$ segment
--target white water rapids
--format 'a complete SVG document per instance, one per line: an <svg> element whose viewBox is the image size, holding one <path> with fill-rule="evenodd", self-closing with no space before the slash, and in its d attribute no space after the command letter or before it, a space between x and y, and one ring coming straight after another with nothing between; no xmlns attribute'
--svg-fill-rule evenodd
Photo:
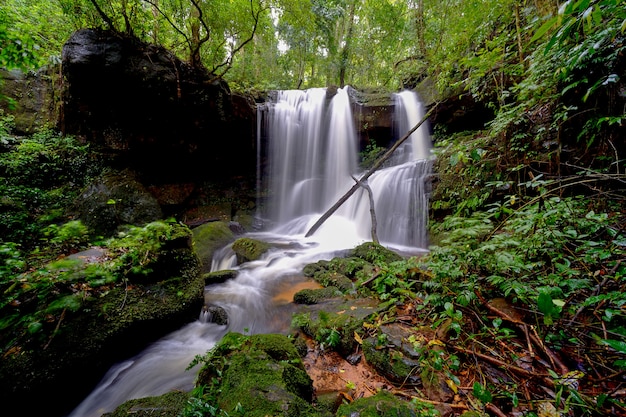
<svg viewBox="0 0 626 417"><path fill-rule="evenodd" d="M236 279L207 287L205 295L206 304L223 308L228 316L228 325L209 323L201 312L198 321L189 324L156 342L135 357L113 366L94 390L68 417L95 417L111 411L129 399L161 395L174 390L192 390L197 370L185 370L194 357L211 349L229 330L251 334L287 331L293 310L292 302L277 297L285 288L306 281L301 272L304 265L323 259L331 259L339 253L370 240L371 222L367 195L360 191L326 221L314 235L308 238L303 237L315 220L355 183L350 175L359 176L357 165L358 146L347 89L339 89L331 101L327 99L325 89L281 91L259 114L264 120L260 125L268 137L269 177L267 184L271 196L263 222L270 231L250 233L246 236L272 243L273 248L260 260L237 266L232 251L228 246L214 255L212 270L234 269L239 271ZM390 166L380 170L368 180L376 200L376 213L381 244L409 253L423 251L427 244L427 219L428 197L425 185L431 169L430 142L426 127L421 127L398 153ZM423 110L414 93L404 92L396 95L396 110L402 113L396 117L398 136L402 136L423 117Z"/></svg>

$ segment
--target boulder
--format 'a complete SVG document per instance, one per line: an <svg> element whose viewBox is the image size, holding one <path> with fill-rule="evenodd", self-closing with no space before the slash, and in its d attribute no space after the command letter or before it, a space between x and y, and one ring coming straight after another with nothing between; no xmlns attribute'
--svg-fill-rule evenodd
<svg viewBox="0 0 626 417"><path fill-rule="evenodd" d="M75 201L73 212L82 222L95 232L108 236L112 235L121 225L134 225L139 226L163 218L163 214L159 205L155 199L138 180L131 170L108 172L88 185Z"/></svg>
<svg viewBox="0 0 626 417"><path fill-rule="evenodd" d="M260 259L261 256L270 249L271 246L265 242L250 238L239 238L232 244L232 249L237 256L237 260L239 264Z"/></svg>
<svg viewBox="0 0 626 417"><path fill-rule="evenodd" d="M224 247L235 237L226 222L218 221L207 223L192 229L195 250L202 264L202 271L206 273L210 272L214 252L221 248L228 249Z"/></svg>
<svg viewBox="0 0 626 417"><path fill-rule="evenodd" d="M417 417L422 414L417 411L415 406L409 402L401 400L393 395L388 391L379 391L375 396L358 399L349 404L342 404L337 411L337 416L369 416L373 417L380 416L409 417Z"/></svg>
<svg viewBox="0 0 626 417"><path fill-rule="evenodd" d="M0 68L0 97L4 97L0 102L0 108L7 114L14 115L14 133L20 135L28 135L45 126L50 127L56 126L59 115L59 111L60 69L57 65L36 71L25 73L19 70L8 71Z"/></svg>
<svg viewBox="0 0 626 417"><path fill-rule="evenodd" d="M253 417L276 416L294 417L318 415L311 403L313 399L313 384L305 369L301 359L291 340L287 336L275 334L263 334L247 336L237 333L228 333L207 356L206 362L198 375L197 386L205 385L205 394L215 399L215 404L229 415L242 412L247 416Z"/></svg>
<svg viewBox="0 0 626 417"><path fill-rule="evenodd" d="M142 42L135 38L114 32L94 29L81 29L73 34L63 47L62 64L64 83L62 115L60 125L64 133L77 135L114 156L119 164L134 169L155 183L173 183L206 178L222 178L236 174L249 173L255 169L255 111L250 100L232 94L226 82L202 68L195 68L181 61L164 48Z"/></svg>

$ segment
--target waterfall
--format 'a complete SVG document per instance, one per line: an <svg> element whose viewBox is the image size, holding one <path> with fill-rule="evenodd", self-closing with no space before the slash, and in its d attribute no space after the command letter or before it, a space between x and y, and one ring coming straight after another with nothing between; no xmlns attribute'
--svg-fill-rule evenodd
<svg viewBox="0 0 626 417"><path fill-rule="evenodd" d="M347 89L339 89L330 101L324 88L304 91L289 91L277 92L273 101L264 109L263 120L258 126L259 135L267 135L269 145L265 153L259 149L257 157L268 156L270 178L266 183L271 195L267 216L271 226L264 232L249 233L248 236L268 242L272 248L260 260L238 265L230 246L214 252L212 270L232 269L238 272L236 279L206 287L205 304L223 309L228 315L228 324L207 323L205 314L199 311L199 319L164 337L134 357L112 367L92 393L71 413L69 417L97 417L132 398L161 395L174 390L191 390L197 371L184 370L194 357L211 349L229 330L250 334L288 331L294 304L277 296L286 290L307 281L302 275L303 266L323 259L328 260L370 238L369 199L363 191L359 191L310 238L304 239L304 232L354 183L350 175L359 176L357 165L357 140ZM432 163L429 156L430 142L426 128L421 128L390 165L371 176L368 181L376 200L375 207L378 223L378 236L383 243L412 253L427 246L427 185ZM421 118L421 107L414 94L402 93L395 97L403 102L395 105L398 136L402 135Z"/></svg>
<svg viewBox="0 0 626 417"><path fill-rule="evenodd" d="M334 97L328 102L326 89L318 88L304 91L298 90L278 91L268 110L266 129L269 140L269 189L272 196L269 203L268 218L275 224L281 225L304 215L322 211L337 198L351 180L349 176L355 173L357 164L357 143L355 129L352 121L349 98L346 89L339 89Z"/></svg>
<svg viewBox="0 0 626 417"><path fill-rule="evenodd" d="M428 244L428 205L430 177L432 169L431 142L427 124L422 124L402 145L391 159L390 166L375 173L369 180L376 201L375 208L378 226L378 235L381 241L393 246L412 248L426 248ZM404 91L394 95L395 108L394 113L394 128L397 141L415 126L424 116L423 106L414 92Z"/></svg>
<svg viewBox="0 0 626 417"><path fill-rule="evenodd" d="M358 150L356 133L347 87L339 90L329 103L325 89L280 91L268 106L266 130L269 150L269 208L267 216L285 232L300 233L311 217L319 216L336 202L355 182L350 176L358 177L357 160ZM385 169L380 170L370 177L369 184L374 194L378 236L383 244L404 248L423 248L427 247L428 182L432 166L430 154L431 144L427 126L423 125L397 150ZM368 198L364 191L358 191L334 216L332 229L326 232L336 238L347 229L354 229L356 242L370 239L371 221ZM424 114L423 107L416 94L409 90L394 95L394 129L397 140L421 120ZM290 224L291 230L284 230L286 224Z"/></svg>

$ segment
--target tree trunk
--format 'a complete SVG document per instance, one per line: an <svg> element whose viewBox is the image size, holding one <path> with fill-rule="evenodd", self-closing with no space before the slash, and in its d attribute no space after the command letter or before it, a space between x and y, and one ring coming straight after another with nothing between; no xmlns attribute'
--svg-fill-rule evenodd
<svg viewBox="0 0 626 417"><path fill-rule="evenodd" d="M197 67L201 67L201 59L200 52L201 42L200 29L201 21L200 23L201 13L198 5L194 4L191 8L191 26L190 51L189 62L192 66Z"/></svg>
<svg viewBox="0 0 626 417"><path fill-rule="evenodd" d="M356 6L354 0L350 5L349 14L347 22L348 26L346 34L344 41L344 45L341 52L340 56L339 75L339 84L342 89L345 85L346 72L348 64L350 51L350 47L353 34L355 10Z"/></svg>
<svg viewBox="0 0 626 417"><path fill-rule="evenodd" d="M427 56L427 52L425 40L425 34L426 28L424 14L424 0L418 0L417 8L416 13L416 28L419 53L425 60Z"/></svg>

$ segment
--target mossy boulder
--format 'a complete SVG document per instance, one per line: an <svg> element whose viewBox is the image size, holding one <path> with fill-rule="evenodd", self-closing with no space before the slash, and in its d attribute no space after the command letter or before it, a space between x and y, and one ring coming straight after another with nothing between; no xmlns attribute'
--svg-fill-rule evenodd
<svg viewBox="0 0 626 417"><path fill-rule="evenodd" d="M293 299L294 303L299 304L317 304L324 300L326 300L341 295L341 291L336 287L329 287L318 289L304 289L295 293Z"/></svg>
<svg viewBox="0 0 626 417"><path fill-rule="evenodd" d="M127 170L123 171L111 171L98 178L85 188L79 197L75 200L73 212L82 222L95 232L108 236L113 235L120 226L129 225L140 226L164 217L160 206L156 200L140 182L134 172Z"/></svg>
<svg viewBox="0 0 626 417"><path fill-rule="evenodd" d="M273 416L286 416L293 417L318 415L312 405L313 391L312 381L306 372L298 352L290 339L286 336L275 334L265 334L248 336L231 332L226 335L208 355L207 359L198 376L197 385L205 385L208 391L204 391L209 398L215 398L216 406L230 414L242 409L246 416L256 417Z"/></svg>
<svg viewBox="0 0 626 417"><path fill-rule="evenodd" d="M389 392L384 390L379 392L374 396L358 399L349 404L342 404L339 408L336 414L337 417L359 416L360 417L418 417L418 413L415 407L410 403L394 396Z"/></svg>
<svg viewBox="0 0 626 417"><path fill-rule="evenodd" d="M363 335L363 323L368 317L376 312L377 303L373 299L339 299L335 298L319 305L303 306L311 311L296 314L292 321L292 325L300 329L307 335L326 347L336 351L345 358L354 353L358 343L355 338L355 333Z"/></svg>
<svg viewBox="0 0 626 417"><path fill-rule="evenodd" d="M271 246L268 243L254 239L245 237L237 239L233 242L232 249L235 253L239 264L260 259L263 254L269 250Z"/></svg>
<svg viewBox="0 0 626 417"><path fill-rule="evenodd" d="M337 272L331 271L319 271L313 277L316 282L325 287L330 287L330 286L338 288L341 291L345 293L353 289L353 283L349 278L342 274Z"/></svg>
<svg viewBox="0 0 626 417"><path fill-rule="evenodd" d="M193 229L192 231L195 250L202 264L202 272L210 272L212 258L215 251L225 246L234 239L234 235L227 222L217 221L204 224Z"/></svg>
<svg viewBox="0 0 626 417"><path fill-rule="evenodd" d="M352 250L351 256L359 258L373 264L378 262L389 263L402 260L403 258L398 254L390 250L379 244L372 242L367 242L358 246Z"/></svg>
<svg viewBox="0 0 626 417"><path fill-rule="evenodd" d="M399 383L409 382L414 383L419 382L420 368L420 364L418 360L408 355L402 350L388 344L380 345L378 338L370 337L363 341L362 347L364 355L367 361L379 374L384 376L391 381Z"/></svg>
<svg viewBox="0 0 626 417"><path fill-rule="evenodd" d="M203 273L203 277L205 281L205 285L209 285L223 283L229 280L236 278L238 273L236 270L219 270L221 271L216 271L204 274Z"/></svg>
<svg viewBox="0 0 626 417"><path fill-rule="evenodd" d="M71 293L63 299L77 296L72 293L86 284L86 291L80 294L80 303L50 312L37 333L31 335L5 330L2 335L3 345L13 344L12 350L3 352L3 358L0 362L0 399L7 409L20 409L25 415L51 414L61 416L67 407L85 397L106 371L115 363L135 355L149 343L197 319L203 302L204 281L201 276L199 261L191 246L191 232L187 227L176 223L163 223L154 227L163 232L153 239L160 239L155 252L150 251L149 264L145 265L145 273L138 276L126 276L101 287L89 286L86 278L97 264L73 259L75 283L65 289ZM55 303L55 299L44 299L47 294L40 294L39 303ZM104 256L93 262L110 262L109 256ZM122 250L121 257L130 255L130 250ZM55 400L61 397L65 398L62 404ZM57 290L65 288L60 285Z"/></svg>

